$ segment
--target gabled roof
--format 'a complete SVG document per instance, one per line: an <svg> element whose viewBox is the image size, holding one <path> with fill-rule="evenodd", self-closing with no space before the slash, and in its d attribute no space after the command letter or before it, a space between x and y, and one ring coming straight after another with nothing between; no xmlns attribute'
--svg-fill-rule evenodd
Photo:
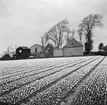
<svg viewBox="0 0 107 105"><path fill-rule="evenodd" d="M54 46L53 45L49 43L50 44L46 44L48 45L43 49L45 50L49 47L54 48Z"/></svg>
<svg viewBox="0 0 107 105"><path fill-rule="evenodd" d="M35 46L40 46L42 48L44 47L38 44L35 44L31 46L30 49Z"/></svg>
<svg viewBox="0 0 107 105"><path fill-rule="evenodd" d="M73 38L62 48L72 48L79 47L83 47L83 45L79 42Z"/></svg>
<svg viewBox="0 0 107 105"><path fill-rule="evenodd" d="M28 47L24 46L20 46L16 49L20 48L25 49L30 49Z"/></svg>

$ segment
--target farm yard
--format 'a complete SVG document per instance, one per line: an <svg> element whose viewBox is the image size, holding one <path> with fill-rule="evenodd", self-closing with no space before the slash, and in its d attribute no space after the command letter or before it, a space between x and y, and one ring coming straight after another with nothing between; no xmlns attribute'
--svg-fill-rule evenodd
<svg viewBox="0 0 107 105"><path fill-rule="evenodd" d="M0 105L52 105L107 105L107 58L103 56L85 56L83 57L68 57L56 58L32 59L26 60L6 61L1 61L0 64Z"/></svg>

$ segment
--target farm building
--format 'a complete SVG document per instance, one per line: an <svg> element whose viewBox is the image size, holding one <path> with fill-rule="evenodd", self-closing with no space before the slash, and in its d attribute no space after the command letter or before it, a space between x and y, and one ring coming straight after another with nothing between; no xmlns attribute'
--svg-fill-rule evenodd
<svg viewBox="0 0 107 105"><path fill-rule="evenodd" d="M76 56L83 55L83 45L79 42L73 38L63 47L63 55L66 56Z"/></svg>
<svg viewBox="0 0 107 105"><path fill-rule="evenodd" d="M40 52L38 55L39 58L46 58L47 56L45 52Z"/></svg>
<svg viewBox="0 0 107 105"><path fill-rule="evenodd" d="M46 57L53 57L53 53L54 47L53 45L49 43L50 44L46 44L48 45L44 48L43 52L45 52L46 53Z"/></svg>
<svg viewBox="0 0 107 105"><path fill-rule="evenodd" d="M3 60L11 60L11 58L9 54L7 54L3 55L4 56L0 59Z"/></svg>
<svg viewBox="0 0 107 105"><path fill-rule="evenodd" d="M24 46L21 46L16 49L16 53L15 58L18 59L24 59L29 58L30 54L30 49L28 47Z"/></svg>
<svg viewBox="0 0 107 105"><path fill-rule="evenodd" d="M54 49L53 54L54 57L60 57L64 56L63 51L63 49Z"/></svg>
<svg viewBox="0 0 107 105"><path fill-rule="evenodd" d="M43 51L43 47L41 45L35 44L34 45L30 47L30 50L31 56L36 56L41 52Z"/></svg>

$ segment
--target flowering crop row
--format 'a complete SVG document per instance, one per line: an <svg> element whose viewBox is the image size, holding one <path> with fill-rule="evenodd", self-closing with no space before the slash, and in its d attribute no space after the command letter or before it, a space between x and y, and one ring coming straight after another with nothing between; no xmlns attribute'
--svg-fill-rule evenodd
<svg viewBox="0 0 107 105"><path fill-rule="evenodd" d="M19 71L24 70L30 68L34 68L38 66L38 68L41 64L41 66L45 66L46 64L46 66L51 64L54 63L52 64L56 63L51 60L48 61L44 60L43 61L35 59L32 63L32 61L31 59L28 63L27 61L27 64L23 62L23 63L18 61L16 66L14 61L11 65L10 62L8 62L2 67L0 67L1 71L3 71L2 74L4 75L10 73L21 72ZM56 59L55 60L58 64L59 61L60 60ZM63 64L64 60L63 60L61 61L59 62L62 62ZM68 61L70 61L70 59L65 60ZM73 58L72 60L76 59L77 58ZM81 58L82 58L82 57L81 56ZM26 62L26 61L25 60L25 62ZM45 61L46 61L46 62L45 63Z"/></svg>
<svg viewBox="0 0 107 105"><path fill-rule="evenodd" d="M81 62L81 59L79 62L79 60L75 62L71 62L70 64L66 64L66 66L64 63L62 67L60 64L60 68L58 65L57 68L54 68L50 70L43 72L42 72L38 74L34 74L33 72L33 75L25 77L26 78L22 78L20 79L9 83L3 84L0 86L0 95L7 91L11 90L11 89L20 87L21 86L32 82L44 77L55 73L57 72L61 72L60 71L67 68L67 66L71 66L76 65L76 64Z"/></svg>
<svg viewBox="0 0 107 105"><path fill-rule="evenodd" d="M49 61L51 62L47 61L49 62L39 62L39 64L37 63L36 65L33 61L33 65L31 61L31 64L29 64L22 66L22 63L21 65L19 61L19 65L17 66L14 65L9 67L4 67L0 68L1 70L0 71L3 71L1 73L3 74L0 74L1 77L2 75L2 79L4 75L8 75L4 77L6 77L10 74L11 77L13 74L21 75L19 74L22 73L25 71L25 72L33 70L35 70L35 68L39 68L43 67L41 68L48 67L54 65L61 64L59 63L63 63L67 62L65 63L70 62L74 60L77 60L77 58L72 58L72 60L67 58L68 59L64 60L63 59L59 61L58 59L54 59L54 61ZM80 57L79 59L85 59L81 57Z"/></svg>
<svg viewBox="0 0 107 105"><path fill-rule="evenodd" d="M57 65L51 65L51 67L43 68L40 69L40 68L35 68L35 70L30 70L30 72L23 73L23 70L21 74L18 75L9 76L8 78L3 78L0 80L0 84L3 84L8 82L11 82L22 78L27 77L32 75L37 75L38 73L44 72L48 70L54 69L65 65L70 64L77 61L77 60L72 61L67 63L63 63L63 64L57 63ZM80 59L81 62L81 59ZM78 60L79 61L79 60ZM32 72L31 72L32 71Z"/></svg>
<svg viewBox="0 0 107 105"><path fill-rule="evenodd" d="M43 91L38 93L32 97L28 99L30 100L24 104L29 105L58 105L61 101L61 99L65 97L70 90L86 75L99 61L101 61L102 58L99 58L99 59L82 68L70 75L69 75L61 80L62 81L59 81L55 84L47 89Z"/></svg>
<svg viewBox="0 0 107 105"><path fill-rule="evenodd" d="M15 76L27 73L34 72L35 70L39 70L44 68L48 68L52 66L52 64L50 65L46 65L35 67L30 67L26 69L27 68L21 69L20 70L22 71L18 72L13 73L15 72L11 73L9 72L11 71L7 72L9 74L5 75L1 75L1 78L0 79L4 79L3 80L6 78L15 77ZM14 71L16 71L15 68Z"/></svg>
<svg viewBox="0 0 107 105"><path fill-rule="evenodd" d="M0 76L4 77L2 78L9 76L14 75L12 74L17 74L17 75L25 72L30 71L36 68L42 68L47 67L53 64L48 64L50 65L36 65L25 67L27 66L23 67L18 68L20 67L8 68L9 69L4 72L5 68L1 70L3 71L1 75L0 73ZM23 71L23 72L22 73L22 71Z"/></svg>
<svg viewBox="0 0 107 105"><path fill-rule="evenodd" d="M44 78L37 81L35 81L31 83L20 88L10 92L9 94L6 94L0 97L0 101L3 102L15 103L20 101L28 97L32 94L40 91L43 89L44 89L44 87L48 88L49 84L50 86L57 82L60 83L57 81L59 81L65 77L68 76L68 79L68 81L70 77L72 77L72 74L71 73L80 67L87 64L88 63L92 61L93 60L89 60L87 61L86 61L73 67L70 67L66 69L54 74ZM66 82L64 82L66 85L67 80ZM75 80L76 79L72 80L75 81ZM71 75L69 76L67 75ZM78 75L78 72L77 73ZM81 72L80 73L81 75ZM73 77L74 79L74 76Z"/></svg>
<svg viewBox="0 0 107 105"><path fill-rule="evenodd" d="M25 73L34 71L36 69L40 69L48 67L48 66L42 65L42 66L28 67L26 69L26 67L22 69L23 68L19 69L21 71L16 71L16 69L15 67L13 72L13 69L11 72L11 70L6 72L4 75L3 72L0 76L1 76L0 79L3 79L8 78L14 76L20 75L21 74L25 74ZM50 66L52 65L48 65ZM2 69L2 71L3 71L3 70Z"/></svg>
<svg viewBox="0 0 107 105"><path fill-rule="evenodd" d="M90 76L86 83L82 86L80 90L74 99L72 103L74 105L87 105L85 104L92 105L106 105L107 103L107 66L105 67L101 67L97 68L93 74L93 75Z"/></svg>
<svg viewBox="0 0 107 105"><path fill-rule="evenodd" d="M23 73L26 73L30 71L32 72L33 71L36 69L40 69L48 67L52 67L50 66L54 65L54 62L50 62L50 64L49 62L47 66L47 64L43 64L39 65L34 64L31 66L26 66L28 67L24 66L26 67L20 67L18 66L17 68L17 66L13 68L12 66L12 68L8 68L8 72L7 70L5 75L3 75L4 73L5 68L6 69L5 67L3 71L2 69L3 73L1 74L2 78L6 78L6 77L10 76L10 77L14 75L19 75ZM18 67L18 71L17 69ZM6 74L7 74L7 75L6 76Z"/></svg>
<svg viewBox="0 0 107 105"><path fill-rule="evenodd" d="M20 73L24 72L25 70L25 72L33 70L35 70L35 68L39 68L43 67L41 68L47 67L53 65L51 64L55 62L48 62L48 66L46 62L43 62L43 64L38 64L32 63L34 64L29 64L25 65L24 63L24 66L20 66L23 64L19 64L18 66L14 66L13 68L13 66L9 67L3 67L1 68L2 70L1 69L2 73L0 76L1 76L4 77L2 76L8 77L4 75L9 75L10 73L10 76L14 74L20 75Z"/></svg>

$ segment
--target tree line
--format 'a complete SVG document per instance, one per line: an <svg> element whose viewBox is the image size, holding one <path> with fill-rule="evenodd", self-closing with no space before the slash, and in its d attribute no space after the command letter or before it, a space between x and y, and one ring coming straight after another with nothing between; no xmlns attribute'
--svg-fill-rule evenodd
<svg viewBox="0 0 107 105"><path fill-rule="evenodd" d="M73 30L75 29L72 30L70 29L68 20L64 19L64 20L58 23L51 28L50 28L48 32L47 31L43 37L42 35L41 42L43 47L45 47L49 41L50 42L53 43L55 47L59 49L60 48L61 48L65 40L67 42L73 38L74 38L74 36L75 32L79 32L78 33L80 42L82 43L82 39L85 38L85 44L84 42L85 47L85 51L88 55L90 53L93 48L93 31L96 27L100 27L101 28L103 26L102 21L103 16L99 14L91 14L87 16L88 17L83 18L81 22L78 26L78 27L77 31Z"/></svg>
<svg viewBox="0 0 107 105"><path fill-rule="evenodd" d="M99 51L103 51L107 52L107 44L105 47L103 43L100 43L98 47Z"/></svg>

